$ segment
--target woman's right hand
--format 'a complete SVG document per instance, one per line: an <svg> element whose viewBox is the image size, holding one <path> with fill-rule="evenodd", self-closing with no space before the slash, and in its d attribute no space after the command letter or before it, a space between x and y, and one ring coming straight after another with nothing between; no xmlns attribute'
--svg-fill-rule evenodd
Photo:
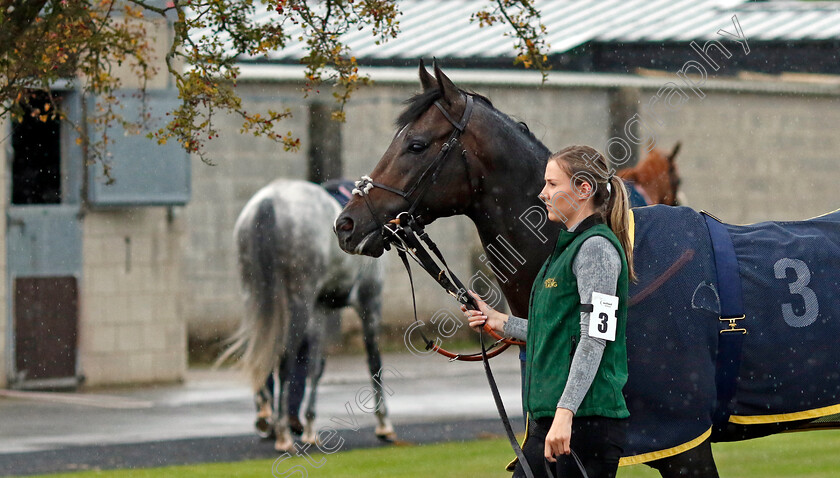
<svg viewBox="0 0 840 478"><path fill-rule="evenodd" d="M504 333L504 326L508 319L508 315L499 312L488 306L474 291L469 291L480 310L468 310L463 304L460 308L469 322L470 327L477 331L486 323L496 332L501 335Z"/></svg>

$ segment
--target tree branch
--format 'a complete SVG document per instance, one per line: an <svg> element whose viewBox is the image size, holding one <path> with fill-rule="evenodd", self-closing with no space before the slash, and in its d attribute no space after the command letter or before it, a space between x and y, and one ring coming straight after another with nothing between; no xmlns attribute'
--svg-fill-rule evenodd
<svg viewBox="0 0 840 478"><path fill-rule="evenodd" d="M3 26L0 30L0 57L4 57L10 51L14 48L15 40L23 34L36 20L39 14L49 0L4 0L0 6L0 19Z"/></svg>

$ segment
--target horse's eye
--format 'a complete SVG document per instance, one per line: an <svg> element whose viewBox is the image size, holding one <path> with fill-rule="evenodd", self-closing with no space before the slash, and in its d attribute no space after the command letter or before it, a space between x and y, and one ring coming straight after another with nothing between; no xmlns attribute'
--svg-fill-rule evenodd
<svg viewBox="0 0 840 478"><path fill-rule="evenodd" d="M429 147L426 143L420 142L415 141L410 143L407 148L408 151L414 153L420 153L424 151Z"/></svg>

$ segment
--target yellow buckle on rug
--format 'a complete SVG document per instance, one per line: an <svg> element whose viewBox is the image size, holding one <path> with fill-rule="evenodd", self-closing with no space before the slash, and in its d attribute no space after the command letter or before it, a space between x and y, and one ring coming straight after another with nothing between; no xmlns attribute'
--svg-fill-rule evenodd
<svg viewBox="0 0 840 478"><path fill-rule="evenodd" d="M736 321L740 320L745 319L745 315L738 317L734 317L728 318L720 317L718 321L728 321L728 328L720 331L721 334L731 332L739 332L743 334L747 334L747 330L744 328L739 328Z"/></svg>

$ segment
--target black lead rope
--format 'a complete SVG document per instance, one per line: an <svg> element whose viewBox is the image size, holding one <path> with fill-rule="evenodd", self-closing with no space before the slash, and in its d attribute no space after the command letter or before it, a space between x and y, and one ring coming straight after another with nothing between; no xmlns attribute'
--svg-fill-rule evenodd
<svg viewBox="0 0 840 478"><path fill-rule="evenodd" d="M570 448L571 456L575 462L583 478L589 478L584 466L582 462L576 453ZM552 472L547 460L544 460L544 464L546 472L549 477L553 476L558 478L562 478L559 471L559 465L555 464L556 472Z"/></svg>
<svg viewBox="0 0 840 478"><path fill-rule="evenodd" d="M395 234L412 253L416 257L418 264L438 282L441 286L461 303L471 310L478 310L478 306L472 297L468 295L466 288L460 280L452 271L446 262L438 248L425 231L412 216L406 214L406 218L400 220L399 232ZM438 259L444 268L439 267L423 245L418 239L418 230L420 238ZM404 215L400 214L399 218Z"/></svg>
<svg viewBox="0 0 840 478"><path fill-rule="evenodd" d="M413 278L410 267L410 264L408 260L404 249L398 247L397 250L399 256L403 263L408 274L412 293L412 301L415 323L418 322L417 316L416 301L414 290ZM423 332L421 328L418 328L422 339L426 346L426 350L429 350L433 348L434 344Z"/></svg>
<svg viewBox="0 0 840 478"><path fill-rule="evenodd" d="M412 274L406 251L410 251L414 260L444 288L470 309L478 310L477 305L471 296L460 293L464 288L463 284L451 270L436 245L421 226L408 214L401 214L399 224L389 225L395 228L388 231L393 235L389 238L400 242L394 246L408 273L412 294L412 302L416 321L416 301ZM515 436L489 363L483 329L480 333L481 355L484 368L494 401L511 446L522 467L527 478L534 478L533 473ZM582 462L574 451L570 449L572 458L575 462L583 478L589 478ZM444 269L439 268L424 247L423 242L443 264ZM435 345L420 329L422 339L426 344L427 351ZM547 461L543 460L543 464L549 476L556 476L550 469ZM419 230L421 242L417 239Z"/></svg>
<svg viewBox="0 0 840 478"><path fill-rule="evenodd" d="M511 446L527 478L534 478L533 473L516 438L512 428L504 406L486 354L486 349L484 341L484 332L480 330L480 337L482 360L487 378L499 415L504 427Z"/></svg>
<svg viewBox="0 0 840 478"><path fill-rule="evenodd" d="M489 363L483 329L480 336L482 362L496 407L513 451L520 462L527 478L534 478L534 475L515 436ZM401 259L408 273L412 291L412 300L416 320L416 305L412 275L406 253L408 247L414 255L425 256L430 260L421 243L416 240L416 233L412 227L418 227L409 214L406 219L401 219L400 224L395 225L396 229L390 232L404 244L396 248ZM453 281L460 289L464 289L462 283L451 271L434 243L420 227L422 238L440 259ZM464 304L474 310L479 310L472 297L452 293L462 301L470 301ZM421 331L421 336L426 343L426 349L432 348L433 342L426 337ZM439 270L437 280L446 289L451 292L441 281L443 269L434 268ZM430 273L434 278L434 274L424 262L418 261L423 269Z"/></svg>
<svg viewBox="0 0 840 478"><path fill-rule="evenodd" d="M411 241L406 241L407 236L402 228L388 230L394 235L388 239L394 242L395 247L409 278L414 316L414 322L418 323L416 304L416 295L413 281L413 277L407 252L411 250L411 257L430 275L437 278L439 284L462 302L469 300L467 307L474 303L471 297L456 294L451 292L454 288L440 269L434 263L426 251L422 250L422 245L417 248L410 246ZM424 334L422 328L417 327L427 350L435 349L452 360L464 360L471 359L478 354L465 355L448 353L435 345L435 343ZM459 280L449 271L455 281L460 284ZM477 310L477 306L473 305L472 309ZM433 269L439 271L434 274ZM498 345L498 341L492 348Z"/></svg>

